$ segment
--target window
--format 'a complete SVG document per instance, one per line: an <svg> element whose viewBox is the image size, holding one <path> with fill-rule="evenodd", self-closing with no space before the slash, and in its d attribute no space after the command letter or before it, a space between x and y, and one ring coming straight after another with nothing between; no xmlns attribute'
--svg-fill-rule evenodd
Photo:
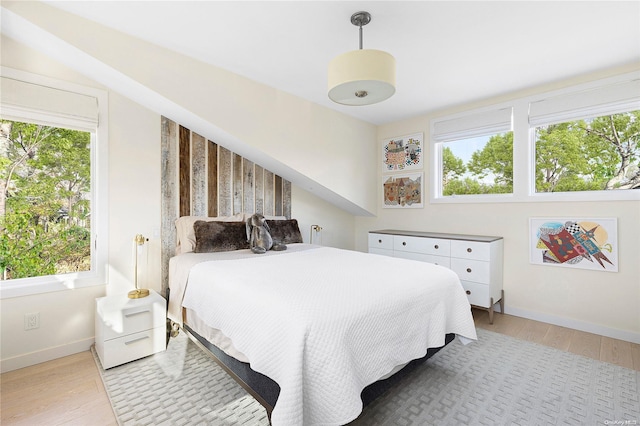
<svg viewBox="0 0 640 426"><path fill-rule="evenodd" d="M0 289L2 298L94 285L106 284L106 123L106 96L104 92L9 69L2 67L2 88L0 126L0 243Z"/></svg>
<svg viewBox="0 0 640 426"><path fill-rule="evenodd" d="M487 202L633 200L640 199L640 178L640 72L620 76L547 93L522 98L491 107L433 120L431 124L432 159L431 202Z"/></svg>
<svg viewBox="0 0 640 426"><path fill-rule="evenodd" d="M640 169L638 161L640 157L640 109L629 112L596 117L582 120L539 126L534 128L535 154L535 193L549 192L590 191L640 189Z"/></svg>
<svg viewBox="0 0 640 426"><path fill-rule="evenodd" d="M640 80L616 83L547 98L530 104L529 120L532 127L532 137L535 148L535 193L640 189L640 111L637 99L640 94Z"/></svg>
<svg viewBox="0 0 640 426"><path fill-rule="evenodd" d="M0 221L2 232L0 236L0 271L4 280L87 271L91 270L91 209L91 132L0 119Z"/></svg>
<svg viewBox="0 0 640 426"><path fill-rule="evenodd" d="M437 179L436 193L443 197L462 195L497 194L510 194L513 190L513 149L512 112L511 107L475 113L437 122L434 126L434 139L437 143L439 180Z"/></svg>

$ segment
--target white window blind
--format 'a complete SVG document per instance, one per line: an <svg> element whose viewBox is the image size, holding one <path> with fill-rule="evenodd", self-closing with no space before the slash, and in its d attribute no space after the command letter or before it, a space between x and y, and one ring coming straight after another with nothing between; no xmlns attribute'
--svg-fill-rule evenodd
<svg viewBox="0 0 640 426"><path fill-rule="evenodd" d="M23 81L8 77L2 76L0 80L0 112L5 119L14 119L18 117L23 120L27 118L46 125L52 120L58 125L63 124L84 129L91 129L96 127L98 123L98 102L95 97Z"/></svg>
<svg viewBox="0 0 640 426"><path fill-rule="evenodd" d="M640 109L640 80L631 80L576 92L547 98L529 103L529 124L534 126L572 121L592 117L618 113Z"/></svg>
<svg viewBox="0 0 640 426"><path fill-rule="evenodd" d="M506 132L512 130L512 107L496 109L468 115L452 119L434 122L433 132L434 141L441 142L466 139L478 136L491 135Z"/></svg>

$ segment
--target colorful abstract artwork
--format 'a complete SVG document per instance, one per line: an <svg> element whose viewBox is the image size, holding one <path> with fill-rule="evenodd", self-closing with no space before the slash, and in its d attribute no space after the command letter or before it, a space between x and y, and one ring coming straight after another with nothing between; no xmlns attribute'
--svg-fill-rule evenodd
<svg viewBox="0 0 640 426"><path fill-rule="evenodd" d="M406 174L383 175L383 207L388 208L418 208L423 207L423 173L408 173Z"/></svg>
<svg viewBox="0 0 640 426"><path fill-rule="evenodd" d="M388 139L383 141L382 146L382 150L383 172L392 172L422 169L423 161L423 133L419 133L411 135Z"/></svg>
<svg viewBox="0 0 640 426"><path fill-rule="evenodd" d="M613 218L590 219L586 218L530 218L530 225L530 262L536 264L549 265L614 272L618 272L617 227L617 220Z"/></svg>

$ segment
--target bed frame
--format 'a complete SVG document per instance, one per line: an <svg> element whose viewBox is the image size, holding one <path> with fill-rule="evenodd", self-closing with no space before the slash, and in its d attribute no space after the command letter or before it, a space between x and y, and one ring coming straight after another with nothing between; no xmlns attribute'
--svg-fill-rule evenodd
<svg viewBox="0 0 640 426"><path fill-rule="evenodd" d="M184 324L182 329L189 338L201 349L212 357L214 361L218 364L241 386L265 408L269 421L280 391L279 385L268 377L251 369L248 363L241 362L227 354L191 329L188 325ZM446 334L445 343L442 347L434 348L429 348L425 356L410 362L400 370L388 378L375 382L364 389L361 394L364 408L401 380L423 362L434 355L445 346L455 339L455 334Z"/></svg>

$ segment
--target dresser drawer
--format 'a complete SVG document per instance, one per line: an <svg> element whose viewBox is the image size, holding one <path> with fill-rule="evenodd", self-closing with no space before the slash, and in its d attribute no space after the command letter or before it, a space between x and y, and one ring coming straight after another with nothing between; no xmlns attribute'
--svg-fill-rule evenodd
<svg viewBox="0 0 640 426"><path fill-rule="evenodd" d="M488 262L466 259L462 259L451 257L451 269L458 275L460 279L479 283L488 284L490 283L490 263Z"/></svg>
<svg viewBox="0 0 640 426"><path fill-rule="evenodd" d="M394 257L415 260L430 263L450 268L450 257L432 255L420 253L410 252L394 251Z"/></svg>
<svg viewBox="0 0 640 426"><path fill-rule="evenodd" d="M394 254L393 250L389 249L383 249L375 247L369 247L368 252L368 253L381 255L393 257L395 255Z"/></svg>
<svg viewBox="0 0 640 426"><path fill-rule="evenodd" d="M96 341L96 350L105 369L131 361L165 350L166 340L166 327L158 327L156 328L105 341L100 346Z"/></svg>
<svg viewBox="0 0 640 426"><path fill-rule="evenodd" d="M393 235L382 234L368 233L368 244L369 252L374 252L370 249L374 248L379 249L393 250Z"/></svg>
<svg viewBox="0 0 640 426"><path fill-rule="evenodd" d="M490 301L490 297L489 286L484 284L462 280L461 281L462 285L467 295L470 304L481 307L489 308L491 304Z"/></svg>
<svg viewBox="0 0 640 426"><path fill-rule="evenodd" d="M394 236L393 241L393 245L394 251L410 252L442 256L450 256L450 240L405 236Z"/></svg>
<svg viewBox="0 0 640 426"><path fill-rule="evenodd" d="M423 255L425 256L424 261L430 263L431 263L448 268L452 267L451 266L451 260L449 257L432 255Z"/></svg>
<svg viewBox="0 0 640 426"><path fill-rule="evenodd" d="M454 240L451 243L451 257L470 259L489 261L490 259L490 244L488 243L470 241Z"/></svg>

